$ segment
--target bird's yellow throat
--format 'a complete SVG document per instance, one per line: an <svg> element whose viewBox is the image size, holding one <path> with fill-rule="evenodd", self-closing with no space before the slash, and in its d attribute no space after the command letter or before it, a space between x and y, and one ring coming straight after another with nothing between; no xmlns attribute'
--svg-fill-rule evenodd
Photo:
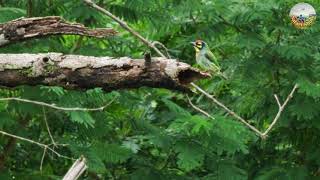
<svg viewBox="0 0 320 180"><path fill-rule="evenodd" d="M196 53L200 52L200 49L196 47L194 47L196 52Z"/></svg>

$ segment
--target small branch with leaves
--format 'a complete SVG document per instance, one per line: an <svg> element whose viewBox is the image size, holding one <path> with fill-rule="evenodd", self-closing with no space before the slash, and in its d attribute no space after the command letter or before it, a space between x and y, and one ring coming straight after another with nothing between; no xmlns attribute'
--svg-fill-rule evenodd
<svg viewBox="0 0 320 180"><path fill-rule="evenodd" d="M296 83L293 88L287 97L284 103L282 104L281 104L277 95L274 95L279 108L278 112L272 122L269 126L265 132L262 132L255 127L250 124L244 119L236 113L230 109L211 95L197 86L192 83L193 88L194 87L200 92L210 99L216 104L223 109L230 115L234 117L234 118L238 120L245 125L263 139L265 139L270 131L274 126L278 120L280 118L281 114L291 98L292 98L298 86Z"/></svg>
<svg viewBox="0 0 320 180"><path fill-rule="evenodd" d="M42 106L43 114L43 116L47 131L50 138L51 142L50 144L45 144L26 138L19 136L0 130L0 134L13 138L27 142L37 145L43 148L43 153L40 164L40 171L43 171L42 170L44 159L48 150L55 154L59 157L67 159L75 160L75 159L63 155L59 153L55 150L56 147L61 146L67 146L67 144L60 144L55 141L51 132L50 129L47 119L46 113L44 108L47 107L58 110L67 111L100 111L104 110L107 106L111 105L117 97L116 95L109 103L101 107L97 108L82 108L76 107L72 108L60 107L55 105L42 102L25 99L17 98L0 98L0 101L15 101L34 104L37 105ZM86 168L86 166L80 166L82 167L81 174ZM81 164L82 164L86 161L81 161L80 165Z"/></svg>

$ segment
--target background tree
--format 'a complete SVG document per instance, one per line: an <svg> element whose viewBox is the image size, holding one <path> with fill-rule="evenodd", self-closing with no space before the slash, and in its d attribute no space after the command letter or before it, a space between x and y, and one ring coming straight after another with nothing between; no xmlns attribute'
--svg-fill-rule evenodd
<svg viewBox="0 0 320 180"><path fill-rule="evenodd" d="M290 9L296 2L287 0L275 1L219 0L215 1L171 0L129 0L115 1L101 0L96 3L107 9L127 22L144 36L162 43L169 49L169 53L174 57L185 60L188 64L194 64L194 52L189 42L199 38L206 41L221 61L222 69L230 79L226 80L215 78L198 82L200 86L229 106L258 129L265 130L271 122L278 109L272 94L278 94L282 103L296 82L301 86L292 101L288 105L277 125L266 140L262 140L242 124L225 115L224 111L199 94L190 98L195 104L210 113L215 119L207 118L191 107L185 94L163 89L141 88L134 90L124 90L107 93L98 88L83 92L65 90L60 87L35 87L23 86L13 89L1 88L0 93L2 97L18 97L52 103L65 107L96 107L117 98L110 106L101 112L58 111L28 104L13 102L0 102L0 129L25 137L47 143L51 142L44 119L48 122L54 140L58 143L68 144L68 146L57 146L60 153L77 159L81 154L87 158L89 169L83 178L88 179L278 179L318 179L320 174L319 110L320 44L319 22L305 30L297 30L291 25L288 15ZM147 48L127 32L118 27L114 22L86 5L82 1L72 0L65 1L51 0L46 1L34 0L1 0L0 21L4 22L23 16L38 16L59 15L70 21L78 22L90 27L110 27L117 28L121 35L108 39L97 39L75 36L63 36L23 42L0 48L0 53L17 53L60 52L86 55L141 58L143 53ZM0 172L1 179L14 177L18 179L60 179L72 164L71 160L60 158L49 151L43 162L42 172L39 168L43 152L39 147L3 136L0 139ZM319 12L319 2L315 0L308 1Z"/></svg>

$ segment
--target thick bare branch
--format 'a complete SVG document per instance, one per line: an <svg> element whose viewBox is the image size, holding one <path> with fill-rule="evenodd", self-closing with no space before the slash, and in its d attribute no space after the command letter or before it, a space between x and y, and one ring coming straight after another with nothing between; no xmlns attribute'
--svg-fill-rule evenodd
<svg viewBox="0 0 320 180"><path fill-rule="evenodd" d="M31 38L38 38L45 37L51 35L71 34L78 35L94 37L99 38L103 38L113 36L117 33L114 29L109 28L89 29L80 24L67 22L60 17L56 16L49 16L47 17L21 18L16 20L11 21L0 25L0 46L2 46L15 42L27 40Z"/></svg>
<svg viewBox="0 0 320 180"><path fill-rule="evenodd" d="M43 54L0 54L0 85L10 87L14 87L20 85L50 85L61 86L70 89L86 89L100 87L107 91L125 88L135 88L145 86L178 90L184 90L188 91L187 84L195 80L208 77L209 74L201 72L187 64L179 62L174 59L158 58L152 58L151 63L145 63L145 59L132 59L128 57L117 58L107 57L98 57L74 55L64 55L60 53L45 53Z"/></svg>

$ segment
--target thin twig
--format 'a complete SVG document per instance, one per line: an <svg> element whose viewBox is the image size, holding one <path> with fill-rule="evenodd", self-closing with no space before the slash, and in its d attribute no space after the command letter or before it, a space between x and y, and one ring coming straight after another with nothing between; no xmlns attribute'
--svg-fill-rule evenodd
<svg viewBox="0 0 320 180"><path fill-rule="evenodd" d="M154 41L151 43L155 46L158 45L162 47L165 51L168 58L171 59L171 57L169 53L167 47L166 49L165 45L158 41Z"/></svg>
<svg viewBox="0 0 320 180"><path fill-rule="evenodd" d="M281 105L278 99L279 98L275 98L277 99L277 103L280 105L279 108L278 112L276 116L270 125L267 129L261 136L265 138L270 131L274 126L278 120L282 112L289 101L293 96L293 95L298 87L298 84L295 84L295 85L288 96L287 97L283 104ZM275 97L277 97L276 95Z"/></svg>
<svg viewBox="0 0 320 180"><path fill-rule="evenodd" d="M64 147L69 146L69 144L65 144L55 143L56 146L60 146ZM55 144L51 143L46 145L50 146L49 147L54 145Z"/></svg>
<svg viewBox="0 0 320 180"><path fill-rule="evenodd" d="M40 168L40 172L42 172L42 169L45 156L47 149L48 148L44 148L43 154L41 159Z"/></svg>
<svg viewBox="0 0 320 180"><path fill-rule="evenodd" d="M245 120L237 114L231 110L222 103L215 98L211 95L207 93L207 92L203 90L193 83L190 84L203 94L210 99L219 106L225 110L231 115L236 118L236 119L240 121L252 130L258 135L261 137L262 137L262 133L257 129L253 126L251 125Z"/></svg>
<svg viewBox="0 0 320 180"><path fill-rule="evenodd" d="M57 145L55 141L54 140L52 135L48 124L46 115L44 107L42 107L44 119L47 130L53 145L53 147L56 147Z"/></svg>
<svg viewBox="0 0 320 180"><path fill-rule="evenodd" d="M274 96L278 105L279 109L281 106L281 104L279 99L277 95L278 94L274 94Z"/></svg>
<svg viewBox="0 0 320 180"><path fill-rule="evenodd" d="M187 94L187 98L188 100L190 105L196 110L205 115L209 118L213 119L214 121L215 118L205 111L198 107L194 105L188 95Z"/></svg>
<svg viewBox="0 0 320 180"><path fill-rule="evenodd" d="M108 106L115 100L115 98L112 100L107 104L101 107L95 108L87 108L71 107L73 108L65 107L60 107L53 104L49 104L44 102L37 101L25 99L15 97L11 97L9 98L0 98L0 101L17 101L29 103L39 105L44 106L55 109L59 110L68 111L102 111Z"/></svg>
<svg viewBox="0 0 320 180"><path fill-rule="evenodd" d="M138 33L127 25L127 23L123 21L119 18L114 15L105 9L99 6L90 0L84 0L85 3L106 15L118 23L118 24L129 32L136 37L141 40L144 44L153 49L161 56L165 58L167 57L163 54L161 52L158 48L153 45L155 44L153 44L143 37Z"/></svg>
<svg viewBox="0 0 320 180"><path fill-rule="evenodd" d="M74 160L75 159L62 155L48 146L48 145L38 142L37 142L33 140L22 137L12 134L0 130L0 134L4 134L3 135L18 139L24 141L34 144L35 144L43 148L47 148L48 149L58 156L59 157L63 158L68 159Z"/></svg>
<svg viewBox="0 0 320 180"><path fill-rule="evenodd" d="M84 36L80 36L76 41L72 47L69 52L69 54L72 54L81 47L81 44L83 40Z"/></svg>

